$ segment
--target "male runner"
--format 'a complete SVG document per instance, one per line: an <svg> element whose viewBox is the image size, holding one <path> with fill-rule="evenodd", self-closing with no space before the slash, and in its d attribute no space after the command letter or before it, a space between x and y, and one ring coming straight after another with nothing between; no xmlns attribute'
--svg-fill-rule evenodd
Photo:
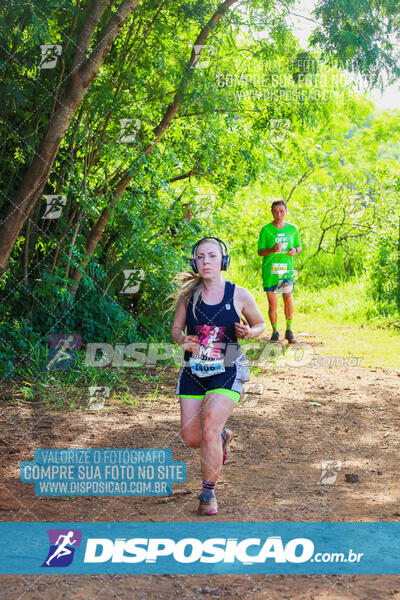
<svg viewBox="0 0 400 600"><path fill-rule="evenodd" d="M300 236L296 226L285 221L287 212L286 203L282 200L272 202L271 209L273 221L262 228L258 239L258 255L263 257L262 266L263 287L267 294L269 306L269 316L273 331L271 338L271 342L279 342L279 333L277 325L277 309L278 291L282 291L284 303L284 309L286 320L286 329L285 338L290 343L295 343L295 339L292 331L293 307L292 292L294 284L293 256L301 252Z"/></svg>

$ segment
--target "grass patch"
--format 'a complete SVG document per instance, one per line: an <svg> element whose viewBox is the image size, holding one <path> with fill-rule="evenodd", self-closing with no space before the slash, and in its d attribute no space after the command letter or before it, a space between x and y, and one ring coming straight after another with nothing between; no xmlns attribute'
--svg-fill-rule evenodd
<svg viewBox="0 0 400 600"><path fill-rule="evenodd" d="M378 314L372 298L367 296L365 281L361 279L356 279L334 286L330 286L321 290L303 290L296 286L294 294L295 313L293 323L294 332L305 332L323 342L317 352L325 356L358 357L362 359L362 366L400 369L400 330L397 326L397 321L391 316L384 317ZM268 335L270 330L267 299L264 290L259 289L252 292L267 324L266 331ZM284 335L285 325L282 297L279 293L278 310L278 325L280 330Z"/></svg>

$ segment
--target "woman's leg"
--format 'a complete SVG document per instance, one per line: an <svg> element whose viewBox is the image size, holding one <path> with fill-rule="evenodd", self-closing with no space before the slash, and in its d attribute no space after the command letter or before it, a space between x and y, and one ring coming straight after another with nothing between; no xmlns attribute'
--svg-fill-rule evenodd
<svg viewBox="0 0 400 600"><path fill-rule="evenodd" d="M203 398L188 397L184 397L180 396L181 418L181 435L185 445L199 448L201 442L200 431L201 409Z"/></svg>
<svg viewBox="0 0 400 600"><path fill-rule="evenodd" d="M225 423L233 410L235 403L232 399L222 394L215 392L210 392L205 395L201 406L200 431L200 440L201 468L203 481L216 482L218 478L222 465L222 454L221 433Z"/></svg>

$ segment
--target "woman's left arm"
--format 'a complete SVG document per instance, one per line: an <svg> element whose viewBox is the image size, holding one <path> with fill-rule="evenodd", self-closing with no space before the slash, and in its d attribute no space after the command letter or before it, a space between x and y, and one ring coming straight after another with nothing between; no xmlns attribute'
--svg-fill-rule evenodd
<svg viewBox="0 0 400 600"><path fill-rule="evenodd" d="M235 328L236 336L243 339L248 338L254 338L260 335L264 330L266 326L264 321L253 296L247 289L241 287L239 299L242 307L241 312L244 316L244 319L242 316L242 323L235 323Z"/></svg>

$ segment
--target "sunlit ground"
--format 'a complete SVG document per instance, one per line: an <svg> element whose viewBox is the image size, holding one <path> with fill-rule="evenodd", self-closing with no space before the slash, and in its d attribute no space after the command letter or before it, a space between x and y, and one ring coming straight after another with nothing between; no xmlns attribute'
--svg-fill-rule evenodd
<svg viewBox="0 0 400 600"><path fill-rule="evenodd" d="M316 349L320 355L340 357L357 357L362 359L361 366L370 367L379 367L400 370L400 329L379 328L375 326L367 325L360 326L350 321L345 323L332 317L332 306L327 307L325 317L322 306L318 308L318 313L312 312L303 313L296 309L296 294L294 298L295 306L295 313L292 326L294 332L303 342L307 342L309 336L315 341L320 341L324 343ZM266 295L261 291L253 292L259 307L267 324L266 334L271 330L269 322ZM283 301L280 294L278 308L278 327L282 339L285 331L285 322L283 310ZM310 334L303 336L299 336L300 333ZM298 296L297 304L301 303Z"/></svg>
<svg viewBox="0 0 400 600"><path fill-rule="evenodd" d="M353 356L362 358L362 366L373 366L387 368L400 369L400 333L394 330L380 329L373 327L360 327L356 325L338 323L313 314L297 314L292 327L298 332L305 332L315 335L324 342L318 351L322 354L332 356ZM399 391L400 389L400 377L399 379Z"/></svg>

